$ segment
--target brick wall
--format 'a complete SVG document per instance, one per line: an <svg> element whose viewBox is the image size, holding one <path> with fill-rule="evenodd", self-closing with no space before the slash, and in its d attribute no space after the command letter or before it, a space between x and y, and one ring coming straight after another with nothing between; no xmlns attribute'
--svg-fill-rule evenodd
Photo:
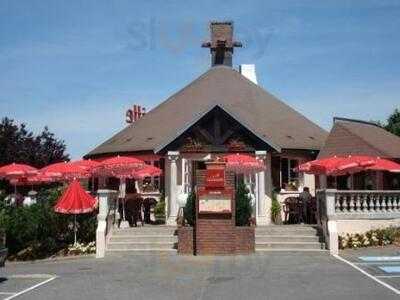
<svg viewBox="0 0 400 300"><path fill-rule="evenodd" d="M217 220L215 216L207 218L207 216L203 216L197 220L195 236L196 240L196 254L202 255L217 254L229 254L234 253L236 248L235 243L235 238L234 225L231 218L223 218L222 214Z"/></svg>
<svg viewBox="0 0 400 300"><path fill-rule="evenodd" d="M225 237L221 238L220 234L212 234L207 236L205 231L202 232L202 235L198 240L201 244L197 251L195 251L193 227L180 227L178 230L178 254L185 255L191 255L195 254L202 255L221 255L244 254L250 254L255 252L255 227L227 227L218 223L220 222L213 221L206 225L211 227L212 231L221 230L225 233Z"/></svg>
<svg viewBox="0 0 400 300"><path fill-rule="evenodd" d="M255 238L254 227L235 227L235 204L233 201L232 214L202 214L197 217L195 228L187 227L182 227L178 229L178 254L213 255L249 254L254 252ZM197 187L204 187L206 170L197 170L196 176ZM228 171L225 176L226 186L234 188L234 173Z"/></svg>
<svg viewBox="0 0 400 300"><path fill-rule="evenodd" d="M194 240L193 231L193 227L179 227L178 230L178 254L194 255L194 246L193 244Z"/></svg>
<svg viewBox="0 0 400 300"><path fill-rule="evenodd" d="M235 232L236 238L235 242L236 246L236 250L235 253L238 254L247 254L254 253L255 251L255 227L251 226L253 227L235 227Z"/></svg>

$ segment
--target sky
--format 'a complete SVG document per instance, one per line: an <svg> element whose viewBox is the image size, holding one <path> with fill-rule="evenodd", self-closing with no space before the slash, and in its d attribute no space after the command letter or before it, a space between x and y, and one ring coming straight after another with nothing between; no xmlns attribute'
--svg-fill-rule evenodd
<svg viewBox="0 0 400 300"><path fill-rule="evenodd" d="M73 158L79 158L126 126L124 112L134 104L140 104L150 110L210 68L209 50L200 47L201 43L209 38L208 24L209 20L234 20L236 39L243 43L243 48L235 49L234 67L245 63L255 64L258 81L261 86L328 131L334 116L371 120L385 120L396 107L400 108L399 92L400 88L400 1L370 0L348 1L285 1L175 1L171 0L157 1L106 1L0 0L0 118L7 116L20 123L24 121L36 134L46 126L67 144L67 150Z"/></svg>

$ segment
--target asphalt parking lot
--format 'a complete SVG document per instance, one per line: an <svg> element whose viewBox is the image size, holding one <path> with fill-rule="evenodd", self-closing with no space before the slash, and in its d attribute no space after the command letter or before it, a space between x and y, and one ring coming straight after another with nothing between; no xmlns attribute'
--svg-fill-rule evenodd
<svg viewBox="0 0 400 300"><path fill-rule="evenodd" d="M361 272L365 272L365 276L370 276L375 280L381 281L383 285L388 285L388 287L398 291L400 299L400 249L397 247L365 249L342 251L341 257L350 263L354 265L355 268L359 268Z"/></svg>
<svg viewBox="0 0 400 300"><path fill-rule="evenodd" d="M389 276L380 266L398 266L400 262L393 261L376 264L360 259L361 256L400 256L398 249L392 248L388 250L365 252L359 251L342 253L343 261L324 253L280 253L274 252L261 255L243 256L209 257L176 256L170 255L136 256L116 255L97 260L93 258L86 258L53 262L46 261L18 264L9 263L1 270L0 299L154 299L301 299L307 300L320 299L328 300L333 299L399 299L400 295L394 291L400 288L400 274L390 273L390 277L376 277L387 285L393 286L393 290L358 270L360 268L372 276Z"/></svg>

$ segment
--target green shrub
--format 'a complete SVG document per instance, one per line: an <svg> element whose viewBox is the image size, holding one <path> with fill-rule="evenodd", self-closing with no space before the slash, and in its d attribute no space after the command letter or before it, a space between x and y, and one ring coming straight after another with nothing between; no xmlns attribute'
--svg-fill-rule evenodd
<svg viewBox="0 0 400 300"><path fill-rule="evenodd" d="M192 191L189 195L186 202L184 209L183 208L184 217L186 221L190 226L194 226L195 224L195 207L196 195L194 191Z"/></svg>
<svg viewBox="0 0 400 300"><path fill-rule="evenodd" d="M282 222L281 217L281 206L278 200L277 201L277 196L275 192L274 191L272 195L271 212L271 217L272 221L276 224L280 224Z"/></svg>
<svg viewBox="0 0 400 300"><path fill-rule="evenodd" d="M69 215L59 214L54 212L54 206L62 192L62 188L52 188L39 191L36 204L26 207L5 206L1 204L0 211L0 228L4 228L6 235L6 245L11 256L17 256L18 259L34 259L47 257L66 247L73 242L73 215ZM87 243L95 240L95 233L97 224L96 213L91 214L77 215L78 233L78 240Z"/></svg>
<svg viewBox="0 0 400 300"><path fill-rule="evenodd" d="M248 226L250 222L251 215L252 213L251 200L249 196L249 191L243 181L240 181L237 187L236 192L235 198L236 204L236 225L239 226Z"/></svg>
<svg viewBox="0 0 400 300"><path fill-rule="evenodd" d="M156 219L165 219L165 197L163 193L160 198L160 200L156 205L154 209L154 212Z"/></svg>

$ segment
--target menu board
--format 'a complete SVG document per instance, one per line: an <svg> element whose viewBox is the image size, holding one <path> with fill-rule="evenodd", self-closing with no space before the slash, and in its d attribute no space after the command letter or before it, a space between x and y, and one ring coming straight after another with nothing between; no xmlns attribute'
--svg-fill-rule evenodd
<svg viewBox="0 0 400 300"><path fill-rule="evenodd" d="M231 204L231 193L221 190L223 191L206 191L199 194L199 213L231 213L232 209Z"/></svg>

